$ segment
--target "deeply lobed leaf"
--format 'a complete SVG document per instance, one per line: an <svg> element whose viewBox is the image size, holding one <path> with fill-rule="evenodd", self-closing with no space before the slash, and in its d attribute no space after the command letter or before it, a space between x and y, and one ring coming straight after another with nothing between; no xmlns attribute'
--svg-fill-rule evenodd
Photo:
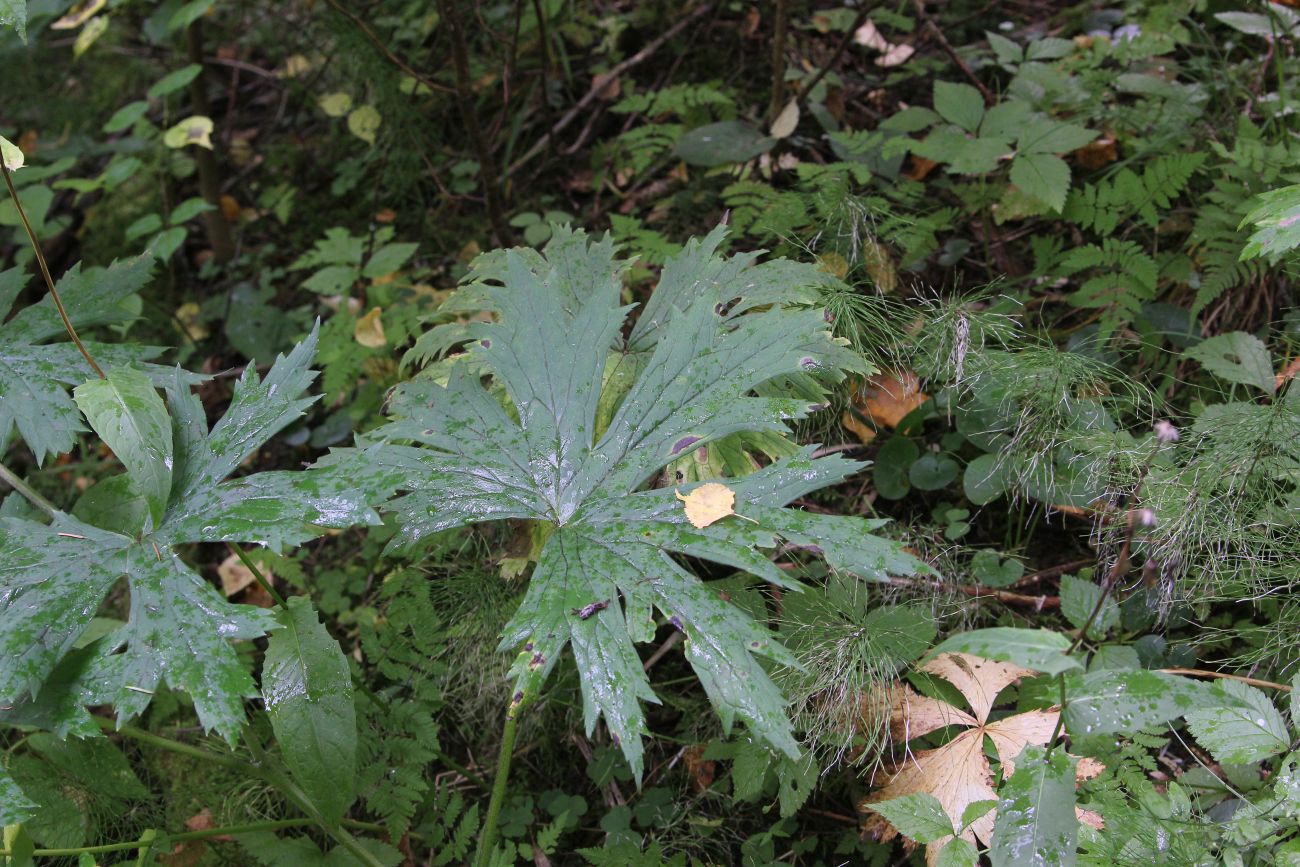
<svg viewBox="0 0 1300 867"><path fill-rule="evenodd" d="M811 449L797 450L751 475L726 480L736 494L735 514L699 528L690 525L679 497L698 486L655 487L662 470L678 459L740 434L763 433L783 438L789 422L821 407L817 377L837 378L863 363L829 334L823 312L807 306L816 274L787 262L754 266L754 256L718 257L721 229L666 264L660 284L629 331L620 295L621 266L609 241L590 243L579 233L560 232L543 257L532 251L495 252L477 262L460 305L493 312L495 321L440 325L422 351L439 354L463 343L467 352L451 365L446 385L420 378L397 388L390 405L395 421L379 431L379 458L402 473L407 494L393 504L402 526L394 545L413 547L433 533L467 524L511 518L539 521L550 527L524 600L502 635L501 649L527 649L515 671L521 696L530 678L549 672L567 646L580 672L587 728L601 717L639 775L646 722L641 702L656 700L634 645L654 637L656 612L686 634L686 655L727 727L739 717L757 735L788 756L798 755L780 692L760 660L795 666L795 659L769 633L680 564L681 555L708 559L798 590L769 559L781 543L823 555L830 564L872 581L922 568L896 545L869 534L883 522L815 515L785 508L790 501L847 477L862 466L837 457L813 460ZM504 394L482 385L485 370Z"/></svg>

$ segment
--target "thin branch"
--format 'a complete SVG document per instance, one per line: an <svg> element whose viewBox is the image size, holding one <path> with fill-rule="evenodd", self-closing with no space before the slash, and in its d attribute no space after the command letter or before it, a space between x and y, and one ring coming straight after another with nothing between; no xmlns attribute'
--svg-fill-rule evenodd
<svg viewBox="0 0 1300 867"><path fill-rule="evenodd" d="M25 229L37 260L39 268L65 328L75 345L97 375L102 379L106 379L106 375L89 353L77 334L75 329L69 318L48 267L43 251L25 212L11 178L7 164L0 158L0 169L3 173L6 186Z"/></svg>
<svg viewBox="0 0 1300 867"><path fill-rule="evenodd" d="M328 4L335 10L349 19L379 50L388 61L402 71L420 83L434 91L446 93L455 93L454 89L436 82L417 71L391 51L383 42L366 24L361 18L346 8L337 0L327 0Z"/></svg>
<svg viewBox="0 0 1300 867"><path fill-rule="evenodd" d="M54 518L59 510L49 501L28 485L14 473L2 464L0 464L0 482L4 482L50 518Z"/></svg>
<svg viewBox="0 0 1300 867"><path fill-rule="evenodd" d="M992 92L978 77L970 66L957 52L945 36L940 28L924 9L924 0L912 0L913 6L919 18L928 29L941 48L980 92L986 104L990 106L996 103L996 97Z"/></svg>
<svg viewBox="0 0 1300 867"><path fill-rule="evenodd" d="M1274 689L1291 693L1292 687L1287 685L1240 675L1200 669L1180 668L1164 668L1157 670L1162 673L1207 678L1235 680L1253 686Z"/></svg>
<svg viewBox="0 0 1300 867"><path fill-rule="evenodd" d="M706 3L697 7L662 34L653 40L635 54L611 68L608 72L597 75L586 95L563 115L528 151L505 170L504 177L509 177L547 147L549 143L602 94L607 90L611 82L623 73L645 61L670 40L712 8L712 3Z"/></svg>
<svg viewBox="0 0 1300 867"><path fill-rule="evenodd" d="M456 76L456 94L464 126L478 160L487 214L498 244L507 246L511 243L512 233L506 220L500 189L495 157L482 129L471 89L469 62L466 47L466 36L453 0L439 0L438 5L441 15L451 29L452 53Z"/></svg>

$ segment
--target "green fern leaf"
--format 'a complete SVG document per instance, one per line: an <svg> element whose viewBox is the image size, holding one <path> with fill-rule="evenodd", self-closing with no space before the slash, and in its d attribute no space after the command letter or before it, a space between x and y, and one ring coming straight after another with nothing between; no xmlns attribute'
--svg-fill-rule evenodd
<svg viewBox="0 0 1300 867"><path fill-rule="evenodd" d="M816 372L835 378L862 363L829 335L821 310L780 306L790 284L774 281L748 256L727 260L713 255L722 233L717 231L666 267L660 284L626 339L622 329L630 308L620 305L620 264L610 244L567 240L544 259L526 250L511 250L481 262L478 287L498 319L465 327L472 363L453 366L447 385L417 379L398 388L391 401L396 420L377 433L391 441L374 447L381 458L406 474L407 495L394 502L401 526L395 546L412 546L449 527L513 518L539 521L549 532L523 601L503 633L501 649L526 650L516 668L518 699L571 647L580 677L589 732L601 715L638 776L642 767L641 735L647 731L641 701L657 701L634 646L653 637L655 608L687 635L686 655L727 728L741 718L756 735L790 757L798 754L782 696L757 657L792 666L796 661L769 633L673 560L673 554L702 557L752 573L777 585L798 589L762 552L784 542L821 553L831 566L872 580L924 568L895 545L870 534L881 522L809 514L785 508L786 503L856 472L860 465L837 458L813 460L809 448L743 478L729 480L738 514L698 528L690 524L673 487L648 487L666 465L689 451L742 431L783 433L787 422L818 408L805 399L770 395L764 384ZM603 373L612 362L647 352L603 432L597 423ZM480 383L479 369L489 369L510 397L508 410Z"/></svg>

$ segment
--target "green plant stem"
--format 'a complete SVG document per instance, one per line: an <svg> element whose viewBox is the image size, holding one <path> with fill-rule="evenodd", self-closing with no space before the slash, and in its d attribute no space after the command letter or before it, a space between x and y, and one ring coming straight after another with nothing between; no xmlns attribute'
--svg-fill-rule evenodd
<svg viewBox="0 0 1300 867"><path fill-rule="evenodd" d="M513 708L507 713L496 773L494 777L491 795L479 846L477 861L478 867L486 867L490 862L495 842L500 814L508 786L509 769L514 750L518 720L518 708Z"/></svg>
<svg viewBox="0 0 1300 867"><path fill-rule="evenodd" d="M0 171L3 175L6 186L28 236L30 244L34 252L40 271L65 328L71 339L92 369L102 380L107 376L92 357L80 339L68 315L56 288L41 246L29 221L10 175L10 171L4 161L0 159Z"/></svg>
<svg viewBox="0 0 1300 867"><path fill-rule="evenodd" d="M232 755L224 755L147 732L134 726L126 725L117 728L112 720L95 716L96 723L107 732L115 731L119 734L160 749L204 761L228 767L240 769L250 773L255 773L259 770L252 764Z"/></svg>
<svg viewBox="0 0 1300 867"><path fill-rule="evenodd" d="M226 542L227 546L249 570L259 584L281 608L288 607L285 598L274 589L270 583L241 548L230 542Z"/></svg>
<svg viewBox="0 0 1300 867"><path fill-rule="evenodd" d="M318 825L354 856L364 867L385 867L382 863L340 824L336 825L326 821L308 795L272 763L254 733L249 729L244 739L258 764L256 766L261 777L281 791Z"/></svg>
<svg viewBox="0 0 1300 867"><path fill-rule="evenodd" d="M2 464L0 464L0 480L6 484L30 502L35 507L52 519L59 511L52 503L34 490L14 473Z"/></svg>
<svg viewBox="0 0 1300 867"><path fill-rule="evenodd" d="M133 726L122 726L118 731L125 736L171 752L237 769L266 781L279 790L303 812L309 817L305 823L317 825L351 853L366 867L384 867L381 862L342 827L327 822L305 793L272 763L252 731L246 731L244 741L254 756L255 763L181 743L144 731ZM99 725L107 730L115 728L111 720L97 719ZM136 843L124 848L135 848L140 844Z"/></svg>

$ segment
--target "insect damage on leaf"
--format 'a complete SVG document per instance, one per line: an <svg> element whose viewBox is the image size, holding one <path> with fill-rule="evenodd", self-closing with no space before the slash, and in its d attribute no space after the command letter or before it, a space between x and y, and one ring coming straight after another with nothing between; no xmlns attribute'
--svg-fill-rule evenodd
<svg viewBox="0 0 1300 867"><path fill-rule="evenodd" d="M780 691L756 656L787 666L796 661L767 631L680 564L674 554L708 559L796 591L800 587L770 561L770 551L783 543L822 555L831 567L872 581L925 569L898 545L871 534L885 522L810 514L784 506L811 491L836 483L862 467L837 455L820 459L786 441L787 425L824 404L825 385L868 366L829 333L815 290L823 275L785 260L756 264L756 253L726 258L716 255L724 229L691 243L664 267L660 282L628 332L623 325L632 309L621 303L623 269L610 239L590 243L584 234L560 227L542 255L531 249L496 251L477 259L465 283L438 314L452 317L417 342L417 359L464 351L440 363L446 379L418 378L397 387L390 401L394 422L376 432L378 458L403 474L406 495L392 502L401 529L392 546L412 550L439 531L486 521L524 518L548 528L524 599L502 635L501 650L531 645L528 663L515 666L516 694L551 670L567 645L579 670L588 732L601 716L638 777L642 770L643 701L657 701L634 645L656 635L655 612L686 634L685 654L727 729L740 718L757 738L791 757L799 755ZM759 452L784 455L748 475L673 488L650 486L672 463L705 447L742 454L756 433L782 444ZM744 502L747 521L723 521L738 497ZM462 317L466 311L489 311L493 316Z"/></svg>

